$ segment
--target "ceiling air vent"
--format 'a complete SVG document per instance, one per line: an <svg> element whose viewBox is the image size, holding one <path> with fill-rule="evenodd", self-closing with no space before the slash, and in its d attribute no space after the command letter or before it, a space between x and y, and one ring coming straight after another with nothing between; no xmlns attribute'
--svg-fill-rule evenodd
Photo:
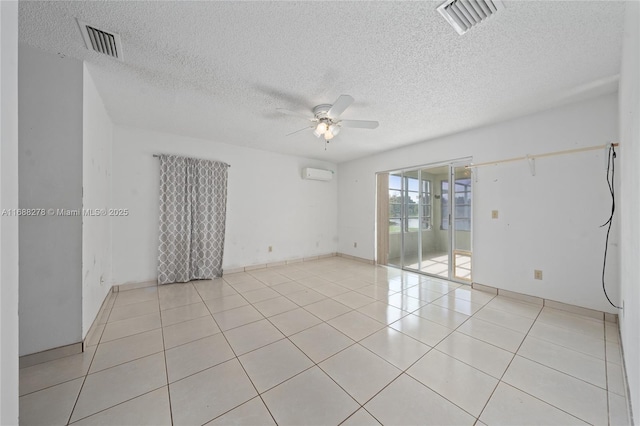
<svg viewBox="0 0 640 426"><path fill-rule="evenodd" d="M504 4L499 0L448 0L437 8L439 12L460 35L463 34L473 27L496 13L500 10L504 9Z"/></svg>
<svg viewBox="0 0 640 426"><path fill-rule="evenodd" d="M93 50L97 52L117 59L121 61L123 60L123 56L121 40L119 34L101 30L78 19L77 21L81 31L87 49Z"/></svg>

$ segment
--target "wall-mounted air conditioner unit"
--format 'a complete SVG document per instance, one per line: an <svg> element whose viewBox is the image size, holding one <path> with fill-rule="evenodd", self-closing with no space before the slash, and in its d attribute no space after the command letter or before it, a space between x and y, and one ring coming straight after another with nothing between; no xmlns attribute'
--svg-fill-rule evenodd
<svg viewBox="0 0 640 426"><path fill-rule="evenodd" d="M325 170L312 168L307 167L302 169L302 178L304 179L313 180L328 181L332 180L333 172L329 170Z"/></svg>

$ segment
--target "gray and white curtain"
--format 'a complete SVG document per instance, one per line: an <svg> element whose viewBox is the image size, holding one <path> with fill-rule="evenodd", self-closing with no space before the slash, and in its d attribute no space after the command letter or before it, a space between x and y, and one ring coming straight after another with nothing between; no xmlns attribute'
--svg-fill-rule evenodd
<svg viewBox="0 0 640 426"><path fill-rule="evenodd" d="M227 185L227 163L168 155L160 155L160 220L158 270L158 284L164 284L178 282L187 282L194 279L209 279L222 275L222 266L225 232Z"/></svg>

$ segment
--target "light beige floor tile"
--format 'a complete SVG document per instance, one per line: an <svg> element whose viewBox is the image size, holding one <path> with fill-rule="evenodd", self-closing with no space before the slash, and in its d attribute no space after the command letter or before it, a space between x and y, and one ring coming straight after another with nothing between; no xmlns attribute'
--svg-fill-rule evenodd
<svg viewBox="0 0 640 426"><path fill-rule="evenodd" d="M573 332L569 330L542 323L535 322L528 335L574 350L605 360L605 343L604 339L597 339L578 333Z"/></svg>
<svg viewBox="0 0 640 426"><path fill-rule="evenodd" d="M604 339L604 321L582 316L564 311L546 307L542 309L542 310L536 321L569 330L573 332L584 334L590 337L601 339Z"/></svg>
<svg viewBox="0 0 640 426"><path fill-rule="evenodd" d="M401 294L407 296L416 298L426 303L430 303L440 299L444 298L443 294L436 291L429 290L421 287L422 286L415 286L402 291Z"/></svg>
<svg viewBox="0 0 640 426"><path fill-rule="evenodd" d="M600 387L606 388L606 380L605 361L543 340L528 335L517 354L521 356L565 373Z"/></svg>
<svg viewBox="0 0 640 426"><path fill-rule="evenodd" d="M339 424L359 408L358 404L323 372L318 367L314 367L262 394L263 400L279 425L322 425Z"/></svg>
<svg viewBox="0 0 640 426"><path fill-rule="evenodd" d="M327 323L352 339L358 341L368 336L385 327L385 325L359 312L352 311L327 321Z"/></svg>
<svg viewBox="0 0 640 426"><path fill-rule="evenodd" d="M515 331L526 334L530 329L534 322L534 319L524 317L504 311L493 309L488 307L484 307L473 316L484 321L490 322Z"/></svg>
<svg viewBox="0 0 640 426"><path fill-rule="evenodd" d="M450 295L436 299L432 304L446 308L462 314L471 316L480 310L483 306L482 304L478 304L461 299L456 298Z"/></svg>
<svg viewBox="0 0 640 426"><path fill-rule="evenodd" d="M303 331L294 335L290 336L290 340L315 362L318 363L332 355L355 343L353 340L329 325L323 323Z"/></svg>
<svg viewBox="0 0 640 426"><path fill-rule="evenodd" d="M385 287L378 286L373 284L371 284L354 290L359 293L377 300L383 301L387 301L390 295L398 293Z"/></svg>
<svg viewBox="0 0 640 426"><path fill-rule="evenodd" d="M234 295L224 296L218 298L205 300L204 302L211 313L214 314L244 306L249 305L249 303L242 295L238 294L232 294Z"/></svg>
<svg viewBox="0 0 640 426"><path fill-rule="evenodd" d="M325 299L325 296L313 290L308 289L304 290L286 294L286 297L295 303L302 307L316 302Z"/></svg>
<svg viewBox="0 0 640 426"><path fill-rule="evenodd" d="M285 312L293 310L299 308L299 306L283 296L279 296L274 298L255 303L253 305L260 313L266 317L270 317Z"/></svg>
<svg viewBox="0 0 640 426"><path fill-rule="evenodd" d="M392 381L401 374L400 370L360 345L356 344L338 353L319 364L320 368L353 397L357 401L361 404L365 403Z"/></svg>
<svg viewBox="0 0 640 426"><path fill-rule="evenodd" d="M256 396L257 393L237 359L233 359L169 385L173 419L174 425L201 425L242 404Z"/></svg>
<svg viewBox="0 0 640 426"><path fill-rule="evenodd" d="M96 347L85 348L85 352L39 364L24 368L19 370L19 395L25 395L52 386L84 376L87 372L89 368L95 353Z"/></svg>
<svg viewBox="0 0 640 426"><path fill-rule="evenodd" d="M436 426L453 425L473 425L475 421L473 417L452 403L409 376L403 374L364 406L381 424L390 425L432 425Z"/></svg>
<svg viewBox="0 0 640 426"><path fill-rule="evenodd" d="M308 290L308 287L298 282L289 282L280 284L271 287L272 289L285 296L289 294L301 291Z"/></svg>
<svg viewBox="0 0 640 426"><path fill-rule="evenodd" d="M276 273L272 273L270 274L266 274L256 277L259 281L263 282L266 286L271 286L291 281L291 279L283 275Z"/></svg>
<svg viewBox="0 0 640 426"><path fill-rule="evenodd" d="M252 277L252 280L248 280L238 283L234 283L230 284L236 291L242 294L243 293L264 288L268 287L258 280Z"/></svg>
<svg viewBox="0 0 640 426"><path fill-rule="evenodd" d="M353 309L356 309L371 303L375 302L376 300L372 298L359 293L355 291L344 293L334 297L333 299Z"/></svg>
<svg viewBox="0 0 640 426"><path fill-rule="evenodd" d="M608 420L607 413L607 395L606 391L588 383L521 357L516 356L504 376L503 381L531 395L557 407L591 424L606 424Z"/></svg>
<svg viewBox="0 0 640 426"><path fill-rule="evenodd" d="M391 324L390 327L424 343L431 347L435 346L443 339L453 331L453 330L413 314L409 314L396 322Z"/></svg>
<svg viewBox="0 0 640 426"><path fill-rule="evenodd" d="M625 391L625 386L622 366L614 363L606 362L607 375L606 379L607 385L607 389L608 391L624 397L626 392Z"/></svg>
<svg viewBox="0 0 640 426"><path fill-rule="evenodd" d="M262 426L275 425L275 422L266 408L260 397L255 397L249 401L230 411L210 422L205 425L212 426L227 426L231 425L238 426Z"/></svg>
<svg viewBox="0 0 640 426"><path fill-rule="evenodd" d="M151 300L158 300L158 287L154 286L152 287L148 287L132 290L118 292L113 307L117 307L125 305L134 303L138 303Z"/></svg>
<svg viewBox="0 0 640 426"><path fill-rule="evenodd" d="M341 426L380 426L380 423L363 408L361 408L355 413L342 423L341 422Z"/></svg>
<svg viewBox="0 0 640 426"><path fill-rule="evenodd" d="M488 307L494 309L501 310L533 319L535 319L541 310L543 306L523 302L501 296L497 296L485 305Z"/></svg>
<svg viewBox="0 0 640 426"><path fill-rule="evenodd" d="M350 289L332 283L322 285L310 287L314 290L328 297L333 297L351 291Z"/></svg>
<svg viewBox="0 0 640 426"><path fill-rule="evenodd" d="M308 305L303 308L310 312L317 317L324 321L326 321L346 313L353 309L332 299L325 299Z"/></svg>
<svg viewBox="0 0 640 426"><path fill-rule="evenodd" d="M67 424L83 382L83 377L41 390L19 398L19 413L21 425L42 425L44 426L63 425Z"/></svg>
<svg viewBox="0 0 640 426"><path fill-rule="evenodd" d="M436 348L440 351L449 355L496 378L500 379L506 370L509 364L513 358L514 354L505 350L462 333L455 331L442 341Z"/></svg>
<svg viewBox="0 0 640 426"><path fill-rule="evenodd" d="M495 298L495 295L486 292L475 290L470 287L459 287L449 294L456 298L484 305L486 304L494 298Z"/></svg>
<svg viewBox="0 0 640 426"><path fill-rule="evenodd" d="M243 293L244 298L251 303L255 303L266 300L281 296L281 294L270 288L263 288Z"/></svg>
<svg viewBox="0 0 640 426"><path fill-rule="evenodd" d="M619 344L608 341L606 343L606 358L607 362L611 362L622 366L622 355L621 350Z"/></svg>
<svg viewBox="0 0 640 426"><path fill-rule="evenodd" d="M195 303L202 301L202 299L199 294L191 283L181 283L177 284L173 284L160 286L159 291L160 308L163 310L174 308Z"/></svg>
<svg viewBox="0 0 640 426"><path fill-rule="evenodd" d="M404 295L401 293L396 293L388 297L387 302L390 305L403 310L407 312L413 312L417 310L426 304L426 302L419 300L419 299Z"/></svg>
<svg viewBox="0 0 640 426"><path fill-rule="evenodd" d="M111 322L122 320L159 312L159 302L155 299L152 300L119 306L112 309L108 321Z"/></svg>
<svg viewBox="0 0 640 426"><path fill-rule="evenodd" d="M504 327L472 317L459 327L457 330L458 331L504 349L510 352L515 353L524 339L525 335Z"/></svg>
<svg viewBox="0 0 640 426"><path fill-rule="evenodd" d="M220 333L179 346L173 348L166 351L166 360L168 376L170 383L219 364L235 357L223 334Z"/></svg>
<svg viewBox="0 0 640 426"><path fill-rule="evenodd" d="M249 305L240 307L212 314L214 318L221 330L225 331L253 322L263 319L263 315L253 307Z"/></svg>
<svg viewBox="0 0 640 426"><path fill-rule="evenodd" d="M608 394L609 402L609 426L626 426L631 424L629 418L629 414L627 402L626 398L609 392Z"/></svg>
<svg viewBox="0 0 640 426"><path fill-rule="evenodd" d="M159 312L142 316L108 323L106 326L101 339L101 343L156 329L161 328L160 314Z"/></svg>
<svg viewBox="0 0 640 426"><path fill-rule="evenodd" d="M203 302L196 302L198 303L191 304L176 308L165 310L161 312L162 325L165 327L186 321L210 315L210 313L206 306Z"/></svg>
<svg viewBox="0 0 640 426"><path fill-rule="evenodd" d="M300 308L289 311L270 317L269 321L275 325L284 335L289 336L316 325L322 322L320 319L303 309L304 308Z"/></svg>
<svg viewBox="0 0 640 426"><path fill-rule="evenodd" d="M357 311L362 313L384 324L390 324L409 314L409 313L383 302L377 301L357 309Z"/></svg>
<svg viewBox="0 0 640 426"><path fill-rule="evenodd" d="M450 356L433 349L407 370L408 374L474 416L479 416L498 383L498 379L490 376Z"/></svg>
<svg viewBox="0 0 640 426"><path fill-rule="evenodd" d="M194 282L194 286L199 294L203 300L208 300L231 295L237 294L237 291L223 280L219 279L213 280L206 280Z"/></svg>
<svg viewBox="0 0 640 426"><path fill-rule="evenodd" d="M614 342L619 344L620 340L618 324L611 323L607 322L605 322L605 339L609 342Z"/></svg>
<svg viewBox="0 0 640 426"><path fill-rule="evenodd" d="M94 324L85 339L84 344L85 348L97 345L101 338L104 330L107 324Z"/></svg>
<svg viewBox="0 0 640 426"><path fill-rule="evenodd" d="M418 309L414 314L431 321L452 329L459 327L463 323L470 318L469 316L434 304L429 304Z"/></svg>
<svg viewBox="0 0 640 426"><path fill-rule="evenodd" d="M235 284L246 281L252 281L256 279L250 274L246 272L237 272L239 273L225 274L223 276L223 280L229 284Z"/></svg>
<svg viewBox="0 0 640 426"><path fill-rule="evenodd" d="M218 333L220 330L216 323L210 315L202 317L168 326L163 328L165 349L169 349L176 346Z"/></svg>
<svg viewBox="0 0 640 426"><path fill-rule="evenodd" d="M162 332L159 328L158 329L99 344L89 372L92 373L143 357L164 351Z"/></svg>
<svg viewBox="0 0 640 426"><path fill-rule="evenodd" d="M164 354L159 353L92 374L87 376L72 416L71 421L78 420L163 386L167 384Z"/></svg>
<svg viewBox="0 0 640 426"><path fill-rule="evenodd" d="M403 371L431 349L431 347L392 328L386 327L361 341L360 344Z"/></svg>
<svg viewBox="0 0 640 426"><path fill-rule="evenodd" d="M494 393L480 418L485 423L489 425L502 425L506 426L519 425L526 426L549 425L586 425L586 423L571 415L554 407L515 388L504 383L500 383Z"/></svg>
<svg viewBox="0 0 640 426"><path fill-rule="evenodd" d="M84 426L92 425L97 426L129 425L144 426L171 426L171 417L167 386L161 388L140 396L81 420L73 425Z"/></svg>
<svg viewBox="0 0 640 426"><path fill-rule="evenodd" d="M248 324L225 332L225 335L234 351L238 356L274 342L285 337L276 327L271 324L268 320L264 319L259 321Z"/></svg>
<svg viewBox="0 0 640 426"><path fill-rule="evenodd" d="M419 283L419 287L426 290L433 291L444 294L447 294L453 291L460 286L442 281L427 281Z"/></svg>
<svg viewBox="0 0 640 426"><path fill-rule="evenodd" d="M246 354L239 357L239 359L257 390L261 393L273 387L314 365L310 359L287 339L283 339Z"/></svg>
<svg viewBox="0 0 640 426"><path fill-rule="evenodd" d="M351 278L349 278L341 280L339 280L335 282L336 284L349 289L353 290L360 289L366 286L370 285L370 283L362 279L355 277Z"/></svg>

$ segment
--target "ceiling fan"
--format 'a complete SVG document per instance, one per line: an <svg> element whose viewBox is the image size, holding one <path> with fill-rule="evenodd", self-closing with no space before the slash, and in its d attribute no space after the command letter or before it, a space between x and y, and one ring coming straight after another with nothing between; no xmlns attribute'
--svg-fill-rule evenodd
<svg viewBox="0 0 640 426"><path fill-rule="evenodd" d="M342 127L347 127L369 129L375 129L379 125L378 121L356 120L344 120L339 117L354 101L354 98L348 95L340 95L336 101L332 104L321 104L313 108L313 117L311 118L301 113L280 108L276 108L280 113L304 118L310 121L311 125L285 135L287 136L309 129L313 129L314 135L319 138L322 136L326 142L330 141L335 136L339 133Z"/></svg>

